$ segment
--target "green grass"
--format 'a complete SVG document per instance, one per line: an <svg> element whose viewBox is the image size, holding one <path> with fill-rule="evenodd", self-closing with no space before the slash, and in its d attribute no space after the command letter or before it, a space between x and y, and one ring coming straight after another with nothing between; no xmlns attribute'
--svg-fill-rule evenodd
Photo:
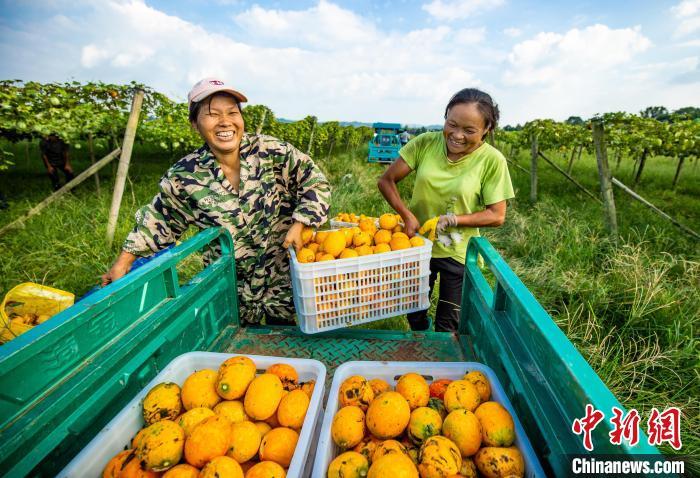
<svg viewBox="0 0 700 478"><path fill-rule="evenodd" d="M663 408L673 405L682 408L683 454L693 456L692 463L697 468L700 451L700 382L698 373L700 310L700 243L616 189L615 194L620 234L617 242L609 238L604 227L602 208L542 160L539 164L539 201L534 205L529 204L529 176L514 167L510 169L517 196L509 205L507 222L502 228L482 231L493 244L622 403L629 408L637 408L646 420L651 407ZM74 292L78 297L93 287L118 253L120 243L131 228L135 209L151 199L157 188L157 181L171 162L159 154L136 148L125 193L114 246L107 249L104 238L111 195L96 196L92 179L68 196L26 223L26 227L0 236L3 259L0 266L0 295L22 281L34 281ZM363 150L318 161L333 185L332 215L342 211L377 215L389 209L375 186L385 166L366 163ZM636 191L691 228L700 232L700 169L692 163L686 164L675 192L671 187L676 162L666 158L652 158ZM0 189L8 198L11 208L0 212L0 225L6 224L51 192L34 144L30 163L24 159L24 147L15 147L17 167L0 175ZM586 155L574 166L573 175L594 194L598 194L596 161ZM632 162L624 159L618 171L613 165L613 175L631 186ZM405 318L397 317L368 325L375 328L407 329ZM108 166L101 177L104 191L111 191L112 171ZM401 196L408 199L412 186L411 176L400 185ZM79 153L75 161L77 171L84 169L88 163ZM525 150L516 159L521 166L530 168ZM547 155L563 167L566 161L552 153Z"/></svg>

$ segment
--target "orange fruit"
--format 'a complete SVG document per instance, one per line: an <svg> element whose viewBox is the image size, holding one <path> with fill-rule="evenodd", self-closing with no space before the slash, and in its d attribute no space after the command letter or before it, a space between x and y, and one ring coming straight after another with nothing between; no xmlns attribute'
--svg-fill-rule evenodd
<svg viewBox="0 0 700 478"><path fill-rule="evenodd" d="M222 399L217 392L216 386L218 377L218 372L210 369L204 369L192 373L184 382L181 392L181 398L185 409L189 410L193 408L200 407L213 408Z"/></svg>
<svg viewBox="0 0 700 478"><path fill-rule="evenodd" d="M283 427L279 427L273 429L264 436L260 445L259 454L261 461L271 461L275 462L283 467L288 467L292 459L299 437L297 432L289 428Z"/></svg>
<svg viewBox="0 0 700 478"><path fill-rule="evenodd" d="M341 228L340 230L342 231L345 237L346 243L345 242L345 247L349 247L352 245L352 241L354 234L351 228Z"/></svg>
<svg viewBox="0 0 700 478"><path fill-rule="evenodd" d="M395 214L391 214L387 213L380 216L379 221L379 225L381 229L387 230L391 230L398 225L398 221Z"/></svg>
<svg viewBox="0 0 700 478"><path fill-rule="evenodd" d="M315 235L314 240L317 244L323 244L329 232L330 231L317 231Z"/></svg>
<svg viewBox="0 0 700 478"><path fill-rule="evenodd" d="M246 474L246 478L285 478L286 474L284 468L278 464L272 461L261 461L250 468Z"/></svg>
<svg viewBox="0 0 700 478"><path fill-rule="evenodd" d="M324 252L333 256L334 257L338 257L339 255L345 247L346 242L344 233L341 231L333 231L328 234L323 243Z"/></svg>
<svg viewBox="0 0 700 478"><path fill-rule="evenodd" d="M315 254L311 249L307 248L302 248L299 252L297 256L298 262L301 263L309 263L314 262L315 258Z"/></svg>
<svg viewBox="0 0 700 478"><path fill-rule="evenodd" d="M401 225L397 225L392 231L394 233L399 232L403 232L404 230L404 229Z"/></svg>
<svg viewBox="0 0 700 478"><path fill-rule="evenodd" d="M409 241L411 245L411 247L416 247L423 246L425 243L422 237L418 236L413 236Z"/></svg>
<svg viewBox="0 0 700 478"><path fill-rule="evenodd" d="M348 258L358 257L358 254L356 250L345 248L341 253L339 257L339 258L343 259Z"/></svg>
<svg viewBox="0 0 700 478"><path fill-rule="evenodd" d="M392 233L392 238L396 238L399 237L407 239L409 239L407 235L405 233L401 232L396 232Z"/></svg>
<svg viewBox="0 0 700 478"><path fill-rule="evenodd" d="M322 259L326 254L323 252L317 252L315 255L315 262L318 262L322 260ZM331 256L330 256L331 258L333 257Z"/></svg>
<svg viewBox="0 0 700 478"><path fill-rule="evenodd" d="M319 252L320 245L319 244L315 242L312 242L308 244L307 243L306 248L310 250L315 254L318 252Z"/></svg>
<svg viewBox="0 0 700 478"><path fill-rule="evenodd" d="M358 247L356 247L355 251L357 252L358 256L361 256L373 254L373 250L371 246L367 245L362 245Z"/></svg>
<svg viewBox="0 0 700 478"><path fill-rule="evenodd" d="M392 234L389 230L381 229L376 232L374 236L374 240L375 244L389 243L392 238Z"/></svg>
<svg viewBox="0 0 700 478"><path fill-rule="evenodd" d="M376 231L376 227L373 220L370 218L361 218L358 224L361 231L367 232L371 234L373 236Z"/></svg>
<svg viewBox="0 0 700 478"><path fill-rule="evenodd" d="M372 236L366 232L365 233L364 231L354 235L353 240L353 244L356 248L357 247L364 245L371 245L372 240Z"/></svg>
<svg viewBox="0 0 700 478"><path fill-rule="evenodd" d="M411 247L410 240L406 237L394 237L390 242L390 246L392 251L407 249ZM400 234L402 233L397 233Z"/></svg>
<svg viewBox="0 0 700 478"><path fill-rule="evenodd" d="M316 262L329 261L331 261L335 259L336 258L332 255L327 253L319 253L320 255L321 256L317 258Z"/></svg>
<svg viewBox="0 0 700 478"><path fill-rule="evenodd" d="M391 248L389 244L385 243L380 243L382 244L378 244L373 247L373 253L376 254L387 252L391 252Z"/></svg>
<svg viewBox="0 0 700 478"><path fill-rule="evenodd" d="M308 226L304 226L301 233L301 238L304 245L308 244L313 238L313 233L314 235L313 228L312 228Z"/></svg>

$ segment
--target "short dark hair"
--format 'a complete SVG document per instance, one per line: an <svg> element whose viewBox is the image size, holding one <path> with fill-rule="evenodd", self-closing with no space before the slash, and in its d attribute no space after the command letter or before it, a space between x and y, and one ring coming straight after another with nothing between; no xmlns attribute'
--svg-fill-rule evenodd
<svg viewBox="0 0 700 478"><path fill-rule="evenodd" d="M191 123L196 123L196 120L201 109L205 104L210 108L210 104L212 100L215 96L226 96L232 98L235 102L239 110L242 112L241 102L233 95L227 92L222 91L214 93L207 97L201 100L196 102L192 102L189 107L189 114L188 118Z"/></svg>
<svg viewBox="0 0 700 478"><path fill-rule="evenodd" d="M447 104L444 115L446 120L449 111L452 107L458 104L468 104L475 103L482 115L485 121L487 130L494 131L497 126L500 115L498 105L495 103L490 95L480 90L473 88L466 88L455 93Z"/></svg>

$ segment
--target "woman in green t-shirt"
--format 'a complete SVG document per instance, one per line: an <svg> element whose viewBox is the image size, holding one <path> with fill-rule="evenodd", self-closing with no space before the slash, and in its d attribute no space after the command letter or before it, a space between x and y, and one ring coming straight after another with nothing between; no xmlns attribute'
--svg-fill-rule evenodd
<svg viewBox="0 0 700 478"><path fill-rule="evenodd" d="M496 128L499 117L498 107L489 95L477 89L463 89L451 97L445 111L445 123L442 131L424 133L409 141L399 152L399 156L378 181L378 187L387 201L403 219L407 235L411 238L425 221L438 216L437 235L432 251L430 285L431 293L436 278L440 274L440 286L435 327L437 331L456 331L459 322L462 285L467 244L470 237L479 235L479 227L498 227L504 223L506 214L506 200L514 197L513 190L505 158L498 150L484 141L488 133ZM397 184L412 171L416 172L414 187L410 203L406 206L399 195ZM408 315L412 330L423 330L428 327L427 310Z"/></svg>

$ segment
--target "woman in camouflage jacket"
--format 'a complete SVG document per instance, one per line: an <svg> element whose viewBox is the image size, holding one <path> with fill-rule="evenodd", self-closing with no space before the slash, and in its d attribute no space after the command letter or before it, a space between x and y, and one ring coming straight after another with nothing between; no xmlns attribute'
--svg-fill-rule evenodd
<svg viewBox="0 0 700 478"><path fill-rule="evenodd" d="M103 286L125 275L137 257L152 254L174 243L192 224L200 229L219 226L226 228L234 239L240 315L242 322L275 324L293 322L294 311L286 249L291 245L301 249L301 231L304 225L318 227L326 220L329 207L330 187L323 174L310 158L289 144L269 136L245 133L240 104L248 99L219 79L207 78L197 83L188 95L191 125L199 132L206 144L180 160L170 168L160 182L160 190L151 203L137 210L135 227L125 240L122 252L109 271L103 277Z"/></svg>

